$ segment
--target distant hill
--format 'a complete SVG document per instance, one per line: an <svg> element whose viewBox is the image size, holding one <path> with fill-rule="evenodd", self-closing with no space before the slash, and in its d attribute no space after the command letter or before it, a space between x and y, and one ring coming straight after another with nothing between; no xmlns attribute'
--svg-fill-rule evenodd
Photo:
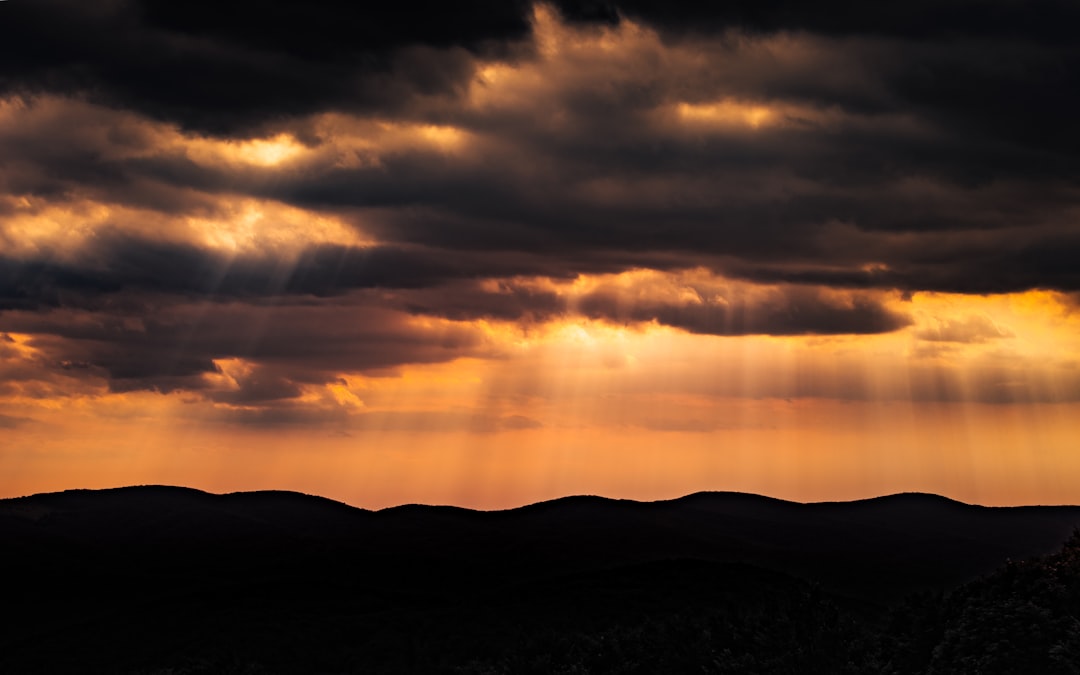
<svg viewBox="0 0 1080 675"><path fill-rule="evenodd" d="M888 606L914 591L941 592L997 569L1006 562L1055 552L1080 523L1080 507L979 507L924 494L905 494L847 503L800 504L746 494L700 493L673 500L648 503L592 497L571 497L492 513L416 504L371 512L321 498L284 491L216 495L185 488L145 486L94 491L80 490L0 500L0 575L12 583L2 609L7 627L0 634L0 672L208 672L259 667L266 672L460 672L478 653L490 657L507 644L535 644L537 631L553 625L588 626L601 632L630 616L675 615L696 607L693 621L721 610L785 606L819 588L826 603L872 623Z"/></svg>

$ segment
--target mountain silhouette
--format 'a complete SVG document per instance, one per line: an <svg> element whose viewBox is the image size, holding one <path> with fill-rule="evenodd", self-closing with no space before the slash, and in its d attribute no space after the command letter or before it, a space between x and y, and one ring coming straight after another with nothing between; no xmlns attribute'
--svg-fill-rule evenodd
<svg viewBox="0 0 1080 675"><path fill-rule="evenodd" d="M852 502L803 504L739 493L699 493L668 501L644 502L573 496L509 510L484 512L453 507L406 505L372 512L310 495L274 491L215 495L187 488L144 486L104 490L77 490L0 500L1 573L9 588L3 610L7 628L0 633L0 673L124 672L468 672L469 663L495 663L509 653L547 654L569 636L599 635L640 648L641 640L617 633L656 619L700 635L717 632L700 622L719 621L732 636L748 621L766 621L754 635L770 635L772 614L833 631L812 641L849 644L845 620L820 619L826 607L871 625L910 593L940 593L995 570L1007 562L1055 552L1080 522L1080 506L981 507L926 494L903 494Z"/></svg>

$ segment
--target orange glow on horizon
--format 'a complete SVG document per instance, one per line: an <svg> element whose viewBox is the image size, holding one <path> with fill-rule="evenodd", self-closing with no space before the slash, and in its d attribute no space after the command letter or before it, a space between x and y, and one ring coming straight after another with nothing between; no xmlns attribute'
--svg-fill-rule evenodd
<svg viewBox="0 0 1080 675"><path fill-rule="evenodd" d="M2 497L79 487L101 488L129 484L182 484L218 492L261 489L289 489L323 495L365 508L380 508L406 503L452 504L483 509L508 508L572 493L644 500L673 498L697 491L728 490L758 493L797 501L849 500L905 491L933 492L964 501L989 505L1075 503L1080 464L1072 450L1072 420L1080 411L1076 404L1038 407L1005 413L997 406L920 406L875 410L868 404L805 403L798 411L781 402L761 402L760 420L785 420L793 424L704 433L675 430L647 434L636 428L606 431L591 429L522 429L492 433L385 430L322 435L314 446L312 434L284 428L271 433L198 427L178 423L161 428L140 417L74 419L64 436L34 434L29 429L16 435L1 461L5 476ZM863 413L872 421L851 428L851 416ZM908 414L922 422L913 427ZM77 433L84 439L73 447Z"/></svg>
<svg viewBox="0 0 1080 675"><path fill-rule="evenodd" d="M299 398L251 404L228 399L254 371L251 362L223 359L206 393L107 392L92 386L77 396L26 396L10 390L0 401L9 451L0 457L1 493L8 496L55 489L174 481L216 491L270 488L304 490L370 508L416 501L498 509L577 492L640 499L669 498L700 490L741 490L801 501L859 498L900 491L928 491L983 504L1074 503L1080 500L1080 461L1072 450L1080 408L1078 319L1055 293L1032 293L973 298L933 293L891 302L910 311L916 323L895 333L861 336L721 337L691 334L655 324L625 326L574 317L524 328L513 323L477 322L493 356L405 366L392 373L345 372L325 384L305 384ZM39 356L30 335L11 335L0 367L30 368ZM454 322L418 318L416 330L443 331ZM614 281L630 290L655 273L636 272ZM603 279L579 279L562 290L597 289ZM268 404L268 424L234 414L255 411ZM311 421L273 423L276 410ZM656 292L679 295L677 277ZM705 279L695 271L682 281Z"/></svg>

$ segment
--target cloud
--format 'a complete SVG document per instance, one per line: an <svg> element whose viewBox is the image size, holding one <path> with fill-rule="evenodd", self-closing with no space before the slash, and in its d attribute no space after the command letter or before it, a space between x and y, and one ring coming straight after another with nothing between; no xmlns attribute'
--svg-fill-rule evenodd
<svg viewBox="0 0 1080 675"><path fill-rule="evenodd" d="M589 294L579 300L578 309L591 318L640 322L652 321L693 333L719 335L755 335L862 334L891 332L910 324L910 319L885 307L878 301L865 297L831 298L813 289L788 288L771 292L754 302L719 298L682 304L638 303L627 305L621 303L617 295L602 293Z"/></svg>
<svg viewBox="0 0 1080 675"><path fill-rule="evenodd" d="M503 280L493 283L460 283L431 288L396 292L385 295L386 302L399 305L409 311L461 320L479 319L526 322L541 322L555 319L581 317L621 324L640 324L652 322L698 334L745 335L871 334L895 331L912 323L909 317L885 306L884 299L867 293L834 291L823 288L784 285L763 287L720 278L700 269L662 273L639 270L619 275L580 277L572 283L555 283L534 279Z"/></svg>
<svg viewBox="0 0 1080 675"><path fill-rule="evenodd" d="M0 429L14 429L25 425L34 422L31 418L12 416L0 414Z"/></svg>
<svg viewBox="0 0 1080 675"><path fill-rule="evenodd" d="M237 303L203 304L172 304L132 316L112 312L65 309L48 312L10 312L0 316L4 329L36 336L29 343L36 351L38 360L68 377L104 379L112 391L155 390L165 393L180 390L202 391L225 402L238 403L295 397L298 383L323 384L337 379L342 372L379 372L406 364L443 362L466 356L491 354L484 335L474 327L443 322L415 322L407 315L360 299L344 304L320 303L259 306ZM221 372L219 360L239 358L257 365L256 369L237 375L235 389L216 392L213 378Z"/></svg>
<svg viewBox="0 0 1080 675"><path fill-rule="evenodd" d="M93 383L113 390L194 391L223 407L294 415L303 396L346 372L369 372L472 356L499 357L480 324L529 324L586 319L612 324L659 325L701 335L869 335L898 331L913 321L894 298L926 291L971 294L1080 290L1080 125L1080 55L1068 27L1079 17L1073 3L913 2L881 8L852 3L738 2L707 6L639 0L556 2L557 7L479 0L463 3L404 2L388 7L235 2L228 11L206 3L37 1L5 4L0 40L0 330L27 335L34 351L3 362L10 382ZM919 341L958 345L1009 337L1003 327L972 314L917 328ZM930 377L913 385L925 397L951 398L961 386ZM222 363L247 364L230 374Z"/></svg>
<svg viewBox="0 0 1080 675"><path fill-rule="evenodd" d="M258 428L272 428L318 426L334 427L337 434L350 438L354 433L406 431L412 433L427 433L466 432L486 434L504 431L522 431L543 428L543 423L523 415L498 416L482 411L413 410L409 411L358 411L331 404L316 404L287 401L258 407L239 407L217 408L211 417L220 422Z"/></svg>
<svg viewBox="0 0 1080 675"><path fill-rule="evenodd" d="M950 319L952 318L941 319L922 329L915 332L916 337L922 340L930 342L964 343L968 344L985 342L989 340L1013 337L1013 333L996 325L992 320L987 317L979 315L970 315L964 318Z"/></svg>
<svg viewBox="0 0 1080 675"><path fill-rule="evenodd" d="M473 55L506 52L506 44L526 38L529 28L527 10L521 3L478 0L453 5L423 1L364 8L330 0L309 3L302 9L283 3L230 2L228 7L200 1L177 6L155 0L126 0L90 5L69 0L45 0L5 7L5 19L0 29L0 88L10 92L50 92L89 97L113 107L129 109L197 131L248 136L254 128L274 124L283 119L335 108L391 107L412 96L451 92L470 75Z"/></svg>
<svg viewBox="0 0 1080 675"><path fill-rule="evenodd" d="M310 246L294 256L269 253L232 256L190 244L166 242L105 234L86 243L73 260L15 259L0 256L0 309L30 309L40 307L99 307L110 297L126 292L162 293L210 299L248 298L256 300L281 295L335 296L359 288L405 288L426 287L457 279L499 274L514 269L530 270L530 266L512 268L497 260L453 256L440 251L392 246L352 247L337 245ZM533 262L531 270L541 269Z"/></svg>
<svg viewBox="0 0 1080 675"><path fill-rule="evenodd" d="M811 5L790 0L763 2L739 0L722 4L703 4L685 1L643 0L557 0L556 4L565 15L579 21L592 20L606 22L623 15L663 28L683 32L707 33L732 27L755 32L771 32L799 30L830 35L883 35L920 39L965 36L1038 36L1048 41L1068 41L1071 35L1061 22L1077 19L1080 13L1074 5L1064 0L1041 3L1037 14L1024 5L1006 0L993 0L977 3L949 0L939 1L921 0L875 9L853 0L829 0Z"/></svg>
<svg viewBox="0 0 1080 675"><path fill-rule="evenodd" d="M208 396L212 400L233 405L255 405L299 398L303 392L302 387L287 377L268 368L260 366L252 366L231 375L236 388L208 392ZM220 364L215 364L219 373L221 369Z"/></svg>
<svg viewBox="0 0 1080 675"><path fill-rule="evenodd" d="M1066 111L1074 109L1076 51L1053 39L1059 25L1009 4L956 29L926 28L931 19L954 26L964 14L962 5L904 7L887 23L860 11L841 21L783 3L762 9L712 9L690 31L673 29L681 16L644 3L613 6L625 18L617 24L565 25L551 10L513 7L524 23L507 40L533 42L505 59L477 46L467 75L448 91L413 92L391 106L318 105L300 112L279 111L273 134L259 141L288 149L281 161L262 161L238 138L215 138L152 120L136 104L105 106L70 99L46 78L38 89L52 93L7 106L9 122L0 126L0 146L8 160L0 176L10 194L81 204L88 199L110 211L108 226L148 234L137 220L162 220L158 232L190 229L189 219L210 217L225 231L241 217L229 208L238 200L338 219L380 246L374 255L426 255L435 275L476 278L546 273L560 276L635 268L672 269L704 266L722 274L760 282L973 293L1080 288L1075 266L1080 138ZM260 49L262 37L228 23L204 25L202 41L226 40L237 49ZM384 40L443 49L439 35L402 27ZM326 43L296 46L298 58L319 60L324 48L350 62L353 48ZM368 282L318 274L307 283L323 295ZM175 16L156 29L191 36ZM119 217L117 205L164 214ZM242 259L224 285L245 285ZM338 253L312 246L311 257L332 257ZM130 30L153 25L156 8ZM473 44L471 28L461 30L461 44ZM420 284L438 283L417 269ZM122 2L104 14L131 9ZM270 133L254 124L250 136Z"/></svg>

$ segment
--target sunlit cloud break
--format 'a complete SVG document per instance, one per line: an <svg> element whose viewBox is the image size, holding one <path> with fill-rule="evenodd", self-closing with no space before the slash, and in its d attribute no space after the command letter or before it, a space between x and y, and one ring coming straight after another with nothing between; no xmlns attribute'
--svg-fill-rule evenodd
<svg viewBox="0 0 1080 675"><path fill-rule="evenodd" d="M915 489L991 504L1080 501L1080 464L1070 450L1080 428L1080 130L1080 53L1070 32L1080 13L1072 4L908 3L873 10L842 3L699 6L646 1L398 5L374 11L318 2L300 12L239 0L229 12L137 0L103 3L39 0L5 4L0 22L0 443L0 495L136 483L177 483L212 489L288 488L323 494L364 506L432 501L493 508L575 493L659 499L703 489L752 491L798 500L851 498Z"/></svg>

